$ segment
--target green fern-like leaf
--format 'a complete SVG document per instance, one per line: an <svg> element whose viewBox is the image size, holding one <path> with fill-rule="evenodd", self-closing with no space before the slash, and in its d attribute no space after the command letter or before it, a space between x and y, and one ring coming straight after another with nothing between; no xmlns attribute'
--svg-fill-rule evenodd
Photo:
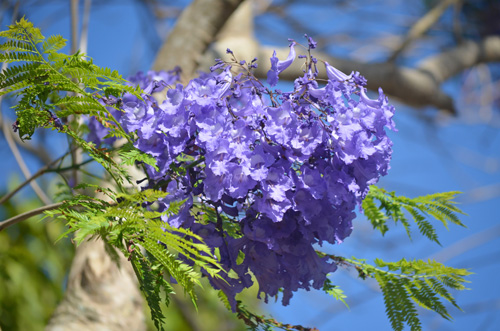
<svg viewBox="0 0 500 331"><path fill-rule="evenodd" d="M406 281L405 287L411 296L412 299L420 306L426 309L436 312L444 318L449 320L451 317L446 308L439 299L439 293L437 293L427 284L425 280L418 279L413 282Z"/></svg>
<svg viewBox="0 0 500 331"><path fill-rule="evenodd" d="M161 285L165 283L162 276L154 273L151 263L149 262L137 252L134 252L131 257L131 260L134 271L139 281L140 288L144 295L150 309L153 323L158 330L165 330L163 326L165 318L162 312L160 304L162 302L159 289ZM167 288L172 289L168 285Z"/></svg>
<svg viewBox="0 0 500 331"><path fill-rule="evenodd" d="M385 190L375 186L371 186L368 194L362 203L362 207L366 216L374 228L378 230L383 234L387 233L388 227L385 221L390 218L397 224L398 222L403 225L410 239L411 239L411 227L410 223L405 215L405 211L414 220L421 234L430 240L439 244L438 236L434 227L429 220L431 218L438 220L447 228L449 222L457 225L464 226L456 214L465 214L456 206L455 197L459 192L450 192L438 193L411 199L403 196L396 196L394 192L386 192ZM379 202L378 207L375 201Z"/></svg>
<svg viewBox="0 0 500 331"><path fill-rule="evenodd" d="M35 53L35 50L32 45L27 42L23 41L14 40L10 40L5 43L1 45L0 46L0 51L7 52L28 52Z"/></svg>
<svg viewBox="0 0 500 331"><path fill-rule="evenodd" d="M46 41L42 44L42 52L45 53L53 53L58 51L65 47L66 45L67 40L65 40L62 36L58 35L54 36L52 36L48 37Z"/></svg>
<svg viewBox="0 0 500 331"><path fill-rule="evenodd" d="M452 318L442 300L444 299L460 309L455 300L445 287L457 290L464 290L465 277L472 274L465 269L458 269L446 266L435 261L409 260L403 259L396 262L387 262L380 259L375 259L375 265L368 264L365 260L341 258L318 252L323 258L328 256L338 263L349 264L357 269L360 276L364 279L368 277L376 279L382 291L388 317L394 330L402 330L406 324L412 330L421 330L421 324L416 307L419 306L437 313L447 320Z"/></svg>
<svg viewBox="0 0 500 331"><path fill-rule="evenodd" d="M101 92L119 97L127 92L135 95L140 98L141 88L131 86L115 71L94 65L91 59L78 52L72 55L66 55L58 52L65 46L66 41L60 36L52 36L46 39L32 23L23 18L14 25L9 26L9 30L0 32L0 36L5 38L6 42L0 45L0 62L20 62L0 73L0 95L14 93L26 101L20 102L14 107L18 116L42 117L48 109L59 117L67 117L73 115L89 114L94 115L100 114L115 124L113 133L118 137L128 137L105 106L96 100L96 92ZM31 121L26 119L19 121L19 131L22 139L29 139L36 129L41 126L46 126L39 121ZM56 93L61 94L54 103L50 103L48 96ZM77 94L73 97L67 93ZM25 109L31 109L27 114ZM61 129L59 123L56 128Z"/></svg>
<svg viewBox="0 0 500 331"><path fill-rule="evenodd" d="M345 300L347 297L341 289L337 286L332 284L331 280L327 278L324 283L323 288L322 290L333 297L337 300L341 301L348 309L349 307Z"/></svg>
<svg viewBox="0 0 500 331"><path fill-rule="evenodd" d="M386 221L388 218L385 213L382 212L376 205L372 196L368 196L362 201L362 206L364 213L369 220L372 224L373 228L379 230L383 236L389 229L386 223Z"/></svg>
<svg viewBox="0 0 500 331"><path fill-rule="evenodd" d="M148 238L144 238L144 240L141 244L148 252L158 260L173 278L183 287L185 294L189 295L194 303L196 303L196 296L194 290L195 285L201 286L199 279L200 275L190 266L181 262L176 256L171 253L162 246L152 239Z"/></svg>
<svg viewBox="0 0 500 331"><path fill-rule="evenodd" d="M149 155L139 150L130 143L123 146L119 152L119 156L123 159L122 164L127 165L133 165L137 162L141 162L149 165L153 167L157 171L159 170L156 164L156 159Z"/></svg>

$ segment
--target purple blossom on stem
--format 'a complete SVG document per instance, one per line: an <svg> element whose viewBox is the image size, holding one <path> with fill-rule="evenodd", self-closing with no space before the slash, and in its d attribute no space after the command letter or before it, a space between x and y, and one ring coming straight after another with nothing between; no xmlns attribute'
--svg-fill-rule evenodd
<svg viewBox="0 0 500 331"><path fill-rule="evenodd" d="M302 77L297 78L292 89L284 92L265 88L250 74L231 75L231 67L218 59L210 73L202 74L184 86L178 84L179 71L139 73L129 80L151 93L166 88L166 100L158 106L149 95L144 94L143 100L125 94L121 103L111 98L100 101L107 106L110 102L124 110L113 114L127 132L135 132L137 137L134 146L157 159L158 170L146 165L149 180L145 186L158 188L170 194L159 202L160 211L167 210L170 202L187 200L177 214L161 217L172 226L187 228L199 235L214 253L217 249L220 263L227 271L232 270L235 276L221 275L223 279L213 278L204 270L213 287L223 290L234 310L236 294L251 286L253 273L259 285L259 296L265 300L282 292L285 306L298 289L321 288L328 273L336 271L336 266L316 254L315 245L325 243L340 244L351 234L355 208L360 205L370 186L387 173L392 152L392 143L385 130L396 130L392 118L394 111L381 89L377 99L371 99L364 88L366 81L357 71L348 76L325 62L328 83L317 82L316 59L311 55L310 65ZM293 40L287 60L280 61L274 51L267 79L269 85L276 86L281 72L291 65L296 56ZM101 143L108 132L97 119L91 118L88 125L92 132L88 138ZM198 203L218 214L216 219L207 221L194 211ZM219 225L230 220L241 236L233 238ZM314 40L306 35L310 50L316 47Z"/></svg>
<svg viewBox="0 0 500 331"><path fill-rule="evenodd" d="M312 37L309 37L306 33L304 36L308 41L309 49L315 49L317 47L317 43L314 41Z"/></svg>
<svg viewBox="0 0 500 331"><path fill-rule="evenodd" d="M294 48L296 44L294 41L291 42L289 56L283 61L279 61L276 55L276 50L271 58L271 68L267 74L267 81L269 85L274 86L276 85L279 79L279 74L291 65L296 57L296 53Z"/></svg>

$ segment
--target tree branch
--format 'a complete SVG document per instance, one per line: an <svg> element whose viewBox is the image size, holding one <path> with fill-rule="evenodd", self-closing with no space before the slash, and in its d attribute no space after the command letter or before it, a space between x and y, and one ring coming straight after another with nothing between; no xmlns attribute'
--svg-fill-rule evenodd
<svg viewBox="0 0 500 331"><path fill-rule="evenodd" d="M70 49L70 53L72 54L76 53L78 45L78 9L79 1L77 0L70 0L70 30L71 34Z"/></svg>
<svg viewBox="0 0 500 331"><path fill-rule="evenodd" d="M416 107L433 106L437 108L455 114L455 108L453 104L453 99L442 91L438 83L431 74L422 70L398 66L388 63L366 63L352 60L336 58L324 53L314 52L315 56L319 59L327 61L331 65L348 74L352 71L359 71L367 80L369 89L377 91L380 86L385 93L400 100L403 103ZM289 68L280 74L280 79L293 80L304 74L301 67L302 62L296 60ZM275 48L267 47L260 47L258 57L261 59L268 59ZM256 72L257 77L262 78L266 77L269 64L263 65L261 61ZM289 51L287 48L276 49L279 58L284 58ZM326 71L322 70L319 74L319 79L327 79Z"/></svg>
<svg viewBox="0 0 500 331"><path fill-rule="evenodd" d="M39 215L46 211L56 209L60 207L65 202L59 202L57 203L51 204L40 207L24 213L18 215L8 219L1 222L0 223L0 231L1 231L6 228L13 225L30 218L34 216Z"/></svg>
<svg viewBox="0 0 500 331"><path fill-rule="evenodd" d="M443 0L439 3L416 22L410 29L406 38L396 49L393 53L388 60L388 62L393 62L406 48L409 45L415 40L425 34L439 19L449 6L459 0Z"/></svg>
<svg viewBox="0 0 500 331"><path fill-rule="evenodd" d="M31 176L31 174L17 146L12 137L12 133L9 131L10 129L7 124L3 122L2 128L6 140L8 145L12 152L20 168L26 179L29 179ZM36 194L43 203L46 204L52 203L50 199L36 182L29 181L29 183ZM1 103L1 97L0 100Z"/></svg>
<svg viewBox="0 0 500 331"><path fill-rule="evenodd" d="M226 21L240 4L244 0L195 0L183 12L177 21L174 28L169 35L167 39L163 44L157 56L152 68L154 70L170 70L176 66L182 67L182 74L181 78L182 82L187 83L194 75L202 56L213 41L215 37Z"/></svg>
<svg viewBox="0 0 500 331"><path fill-rule="evenodd" d="M22 141L19 135L11 135L11 136L18 147L28 152L40 160L45 165L50 163L51 159L50 154L44 146L39 143L36 145L29 143L33 141ZM3 126L5 119L0 116L0 126ZM9 127L9 123L7 123L6 126Z"/></svg>
<svg viewBox="0 0 500 331"><path fill-rule="evenodd" d="M377 91L380 86L385 93L405 104L415 107L424 107L431 106L452 114L457 114L452 98L441 89L441 83L467 69L481 63L500 62L500 36L490 36L479 42L470 41L442 53L428 57L416 68L398 66L393 63L367 63L353 60L337 58L324 53L314 52L315 56L328 62L338 69L348 74L352 71L360 71L367 79L369 89ZM254 56L260 59L258 68L255 73L258 78L265 79L269 68L269 59L275 48L279 58L286 58L289 51L288 47L277 48L259 45L251 32L253 27L251 7L242 5L233 16L245 17L245 19L240 19L234 24L228 21L219 35L218 40L209 52L205 52L204 59L199 62L206 65L213 62L214 57L229 59L224 51L227 47L231 48L239 59L251 60ZM289 68L280 74L280 79L292 81L303 74L301 61L296 60ZM327 79L324 69L320 74L320 79ZM454 0L447 0L442 3L452 3ZM423 31L422 25L418 30Z"/></svg>
<svg viewBox="0 0 500 331"><path fill-rule="evenodd" d="M467 41L456 47L439 54L424 59L418 66L419 70L429 73L435 79L438 84L443 82L463 71L482 63L500 62L500 36L489 36L478 42L472 41Z"/></svg>
<svg viewBox="0 0 500 331"><path fill-rule="evenodd" d="M89 159L81 163L75 165L62 168L51 169L50 167L58 162L68 154L71 152L68 152L63 156L55 160L51 163L41 168L29 178L18 186L18 187L9 193L0 198L0 206L7 201L25 186L30 183L37 178L46 173L52 172L56 172L61 173L70 170L78 169L84 165L95 160Z"/></svg>

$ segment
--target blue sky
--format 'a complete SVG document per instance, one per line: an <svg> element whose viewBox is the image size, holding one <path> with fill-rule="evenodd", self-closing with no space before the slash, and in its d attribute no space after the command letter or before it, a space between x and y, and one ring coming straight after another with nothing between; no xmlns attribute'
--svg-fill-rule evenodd
<svg viewBox="0 0 500 331"><path fill-rule="evenodd" d="M461 206L468 215L462 217L467 229L450 226L449 232L440 224L435 223L442 247L421 238L414 225L414 241L409 241L401 227L394 227L382 240L379 233L372 231L368 222L361 215L355 222L353 235L341 245L326 248L335 254L370 259L379 257L389 261L404 257L428 259L434 256L447 259L441 261L454 267L471 268L470 290L454 294L465 312L449 308L455 320L452 324L431 313L423 312L425 330L496 330L500 325L500 286L496 280L500 270L500 223L497 209L500 204L499 190L500 176L500 136L497 129L481 123L472 124L462 118L452 118L437 122L429 122L426 117L400 104L395 104L397 108L395 119L399 132L390 134L395 144L390 174L379 183L385 188L410 197L444 191L462 191ZM391 327L386 316L381 294L349 273L339 269L332 277L334 283L340 285L348 297L349 310L320 292L300 292L294 295L290 306L283 307L278 303L265 306L277 319L289 323L315 326L321 330L344 329L359 330L364 329L387 330ZM96 64L118 70L124 77L140 69L147 71L155 56L150 41L160 43L158 37L144 38L145 34L152 37L155 25L145 29L137 6L131 1L125 1L107 6L94 7L91 15L88 52ZM42 28L44 35L60 34L69 39L69 9L66 1L51 5L42 5L27 9L26 17ZM2 137L0 143L1 171L10 175L0 178L0 185L5 186L12 174L22 177ZM318 23L329 22L325 28L337 31L342 29L341 25L355 23L355 17L343 17L325 10L318 17ZM287 33L287 26L272 20L273 16L265 16L258 21L276 27L279 33ZM56 147L54 157L63 153L64 143L51 133L49 140ZM461 81L455 78L444 87L458 97ZM303 5L302 15L315 15L316 8ZM409 9L405 12L400 3L401 16L417 15ZM264 34L256 36L263 42L270 43L270 38ZM32 159L27 159L33 172L39 167ZM482 192L491 193L489 198L482 200L478 194ZM342 54L348 53L341 46L332 51ZM467 250L454 257L461 247ZM3 114L8 116L9 110L3 106ZM2 29L6 26L8 18L4 17ZM167 25L160 27L160 31L167 31ZM335 15L338 19L328 19L328 15ZM284 38L279 46L287 45ZM312 35L312 31L303 31Z"/></svg>

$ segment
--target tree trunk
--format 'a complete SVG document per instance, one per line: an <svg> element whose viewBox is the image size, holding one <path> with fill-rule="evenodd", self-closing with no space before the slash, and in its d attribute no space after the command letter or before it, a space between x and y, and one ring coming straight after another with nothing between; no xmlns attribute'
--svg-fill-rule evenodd
<svg viewBox="0 0 500 331"><path fill-rule="evenodd" d="M78 248L69 273L67 289L63 300L57 308L46 329L47 331L78 330L146 330L142 295L138 288L136 277L130 264L120 252L120 265L114 262L106 252L102 240L91 240L81 244Z"/></svg>

